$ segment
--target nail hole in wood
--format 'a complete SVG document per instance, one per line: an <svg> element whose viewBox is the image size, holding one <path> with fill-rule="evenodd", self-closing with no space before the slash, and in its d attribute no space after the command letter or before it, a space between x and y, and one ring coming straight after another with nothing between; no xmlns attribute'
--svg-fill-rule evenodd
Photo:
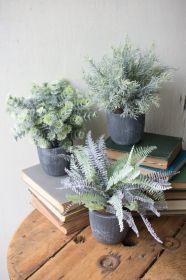
<svg viewBox="0 0 186 280"><path fill-rule="evenodd" d="M171 250L175 250L180 247L181 243L180 240L177 239L172 237L165 237L163 241L162 247L165 249Z"/></svg>
<svg viewBox="0 0 186 280"><path fill-rule="evenodd" d="M125 237L125 241L124 239L122 243L124 245L122 246L132 247L137 245L138 243L137 239L131 237L127 237L126 239Z"/></svg>
<svg viewBox="0 0 186 280"><path fill-rule="evenodd" d="M81 235L77 236L72 240L77 244L86 242L85 241L85 237Z"/></svg>
<svg viewBox="0 0 186 280"><path fill-rule="evenodd" d="M138 258L141 259L145 258L146 254L142 253L138 255Z"/></svg>
<svg viewBox="0 0 186 280"><path fill-rule="evenodd" d="M107 255L102 256L98 259L97 264L97 266L102 269L103 272L109 271L113 271L119 266L120 262L120 256L117 254L109 254Z"/></svg>

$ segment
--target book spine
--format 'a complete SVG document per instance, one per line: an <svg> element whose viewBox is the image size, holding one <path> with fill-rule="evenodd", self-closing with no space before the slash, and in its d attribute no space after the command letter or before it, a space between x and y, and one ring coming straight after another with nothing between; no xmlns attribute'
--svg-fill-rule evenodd
<svg viewBox="0 0 186 280"><path fill-rule="evenodd" d="M79 220L79 218L76 223L68 224L68 223L63 225L62 227L65 231L67 235L83 229L84 228L89 225L89 217L87 212L87 215L83 218Z"/></svg>
<svg viewBox="0 0 186 280"><path fill-rule="evenodd" d="M59 227L63 225L63 222L62 222L49 211L33 196L32 197L31 202L32 206L36 209L48 219L56 226Z"/></svg>
<svg viewBox="0 0 186 280"><path fill-rule="evenodd" d="M84 207L78 207L73 210L70 211L65 214L65 215L63 214L49 202L44 198L35 192L33 190L29 189L30 193L35 197L46 207L62 222L66 222L73 219L78 215L81 215L79 214L89 211Z"/></svg>
<svg viewBox="0 0 186 280"><path fill-rule="evenodd" d="M72 203L68 202L66 204L60 205L60 208L56 206L57 204L58 203L53 203L53 201L49 201L47 198L47 197L40 193L36 191L36 190L29 186L28 189L30 193L35 195L37 197L43 202L45 201L45 203L48 207L49 204L53 207L54 211L58 211L59 212L61 216L68 216L68 214L74 213L73 212L74 210L79 211L83 211L81 210L86 208L82 205L75 204L70 207L69 211L67 211L65 215L64 215L65 211L64 210L68 208L68 206Z"/></svg>
<svg viewBox="0 0 186 280"><path fill-rule="evenodd" d="M186 198L186 192L165 192L165 199L168 200L185 200Z"/></svg>
<svg viewBox="0 0 186 280"><path fill-rule="evenodd" d="M36 209L43 215L52 223L65 234L69 234L81 229L85 227L89 224L89 219L88 212L83 213L80 215L76 217L77 218L73 220L66 223L63 223L45 207L36 197L32 196L31 205Z"/></svg>
<svg viewBox="0 0 186 280"><path fill-rule="evenodd" d="M29 188L35 192L40 194L41 196L45 198L53 205L62 213L64 212L64 209L63 204L61 204L57 201L50 195L44 190L39 186L28 176L23 172L22 173L22 180L28 185L28 189Z"/></svg>
<svg viewBox="0 0 186 280"><path fill-rule="evenodd" d="M145 161L143 163L144 166L152 167L154 168L158 168L163 170L167 168L168 166L168 162L166 160L153 158L151 157L147 157ZM110 149L106 149L106 153L108 158L112 160L117 160L121 158L127 154L127 153L120 152L111 150Z"/></svg>

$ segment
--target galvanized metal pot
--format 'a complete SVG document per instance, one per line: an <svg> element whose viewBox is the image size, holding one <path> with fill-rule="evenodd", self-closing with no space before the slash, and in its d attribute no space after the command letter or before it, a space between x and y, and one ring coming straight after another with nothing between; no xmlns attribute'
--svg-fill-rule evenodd
<svg viewBox="0 0 186 280"><path fill-rule="evenodd" d="M145 121L145 115L140 115L135 119L128 117L123 118L118 114L110 112L108 112L107 115L107 124L109 133L111 138L116 144L125 145L132 145L139 142L142 139L144 131Z"/></svg>
<svg viewBox="0 0 186 280"><path fill-rule="evenodd" d="M121 233L119 226L117 217L113 214L109 215L96 211L93 211L89 210L89 216L90 224L93 236L99 241L105 244L115 244L119 243L124 240L129 228L128 224L124 221L124 229Z"/></svg>
<svg viewBox="0 0 186 280"><path fill-rule="evenodd" d="M62 176L66 174L64 169L69 167L69 163L63 156L63 155L67 155L66 151L61 147L53 148L43 148L37 147L40 163L45 173L51 176Z"/></svg>

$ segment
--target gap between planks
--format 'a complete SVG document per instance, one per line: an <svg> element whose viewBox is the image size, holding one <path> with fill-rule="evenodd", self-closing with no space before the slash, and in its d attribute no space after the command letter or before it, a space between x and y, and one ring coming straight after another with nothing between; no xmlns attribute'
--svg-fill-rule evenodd
<svg viewBox="0 0 186 280"><path fill-rule="evenodd" d="M149 265L144 272L140 275L139 280L142 280L148 272L153 266L156 262L162 255L165 251L166 250L162 248L162 249L159 254ZM175 238L184 226L186 223L186 222L183 222L183 223L177 230L173 235L174 236L171 236Z"/></svg>
<svg viewBox="0 0 186 280"><path fill-rule="evenodd" d="M61 275L63 268L66 279L88 279L86 273L87 271L91 279L106 279L104 278L113 279L139 279L140 276L153 260L155 256L163 250L157 244L156 248L145 260L145 264L139 261L137 264L138 269L140 263L142 264L138 272L132 268L131 269L131 264L136 264L136 254L141 252L141 246L145 246L144 250L148 250L148 246L155 243L149 235L145 227L143 225L143 229L141 232L141 237L138 242L137 246L131 247L132 253L132 262L130 265L130 278L126 278L125 270L123 270L124 264L128 266L129 265L127 256L131 256L131 252L126 247L127 251L123 252L123 247L118 245L114 248L114 252L117 248L117 253L121 254L123 265L118 267L118 269L113 272L106 275L101 275L101 271L97 269L96 264L97 256L98 254L103 255L108 254L112 250L111 246L106 247L97 242L92 236L89 229L84 232L85 236L87 236L87 242L83 243L81 248L76 247L73 243L69 242L67 246L62 250L60 252L35 274L30 279L58 279ZM152 219L154 225L162 236L166 236L167 230L170 236L174 236L180 228L183 223L183 217L162 217L162 219ZM70 260L68 256L70 251L76 256L73 272L68 268L69 262ZM77 262L77 258L82 256L81 263ZM175 223L175 230L172 230L172 222ZM87 251L90 252L86 254L87 250L87 244L90 250ZM62 260L64 261L63 265L59 264ZM91 270L93 274L90 274L90 270ZM85 272L82 276L81 272ZM67 255L66 259L63 258ZM56 266L56 269L53 268ZM147 263L148 265L144 265ZM84 278L82 277L84 274Z"/></svg>
<svg viewBox="0 0 186 280"><path fill-rule="evenodd" d="M56 250L54 254L53 254L48 258L39 266L36 268L38 269L36 269L25 278L23 279L26 280L27 280L39 270L51 259L55 257L62 249L64 249L65 246L70 242L85 229L87 226L82 229L76 232L73 237L69 239L68 242L67 242L57 250Z"/></svg>

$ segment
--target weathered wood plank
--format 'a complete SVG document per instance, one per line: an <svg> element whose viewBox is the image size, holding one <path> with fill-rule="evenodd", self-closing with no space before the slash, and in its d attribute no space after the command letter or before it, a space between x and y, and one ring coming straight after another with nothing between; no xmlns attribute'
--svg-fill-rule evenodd
<svg viewBox="0 0 186 280"><path fill-rule="evenodd" d="M10 243L8 250L8 268L10 279L25 279L41 266L43 264L61 248L74 237L75 233L67 236L60 231L52 224L42 215L35 209L22 223L17 231L13 237Z"/></svg>
<svg viewBox="0 0 186 280"><path fill-rule="evenodd" d="M145 275L142 279L145 280L155 280L158 274L158 280L185 280L186 278L186 223L176 236L176 240L180 241L180 245L177 249L173 250L170 250L166 249L157 261Z"/></svg>
<svg viewBox="0 0 186 280"><path fill-rule="evenodd" d="M55 280L59 279L72 280L86 280L112 279L116 280L120 279L125 280L132 280L139 279L148 268L159 255L162 251L162 246L155 241L152 238L144 227L141 231L140 236L135 246L130 247L124 246L121 244L114 246L104 245L96 241L92 235L89 227L80 233L85 237L85 242L77 244L72 240L61 250L29 278L31 280L38 280L42 279L47 280ZM184 216L173 217L162 217L159 219L153 219L152 223L159 236L163 239L167 236L173 236L184 222L185 218ZM97 265L97 261L101 256L109 254L111 252L120 255L120 264L115 271L103 273L101 269ZM130 240L134 235L130 233Z"/></svg>

